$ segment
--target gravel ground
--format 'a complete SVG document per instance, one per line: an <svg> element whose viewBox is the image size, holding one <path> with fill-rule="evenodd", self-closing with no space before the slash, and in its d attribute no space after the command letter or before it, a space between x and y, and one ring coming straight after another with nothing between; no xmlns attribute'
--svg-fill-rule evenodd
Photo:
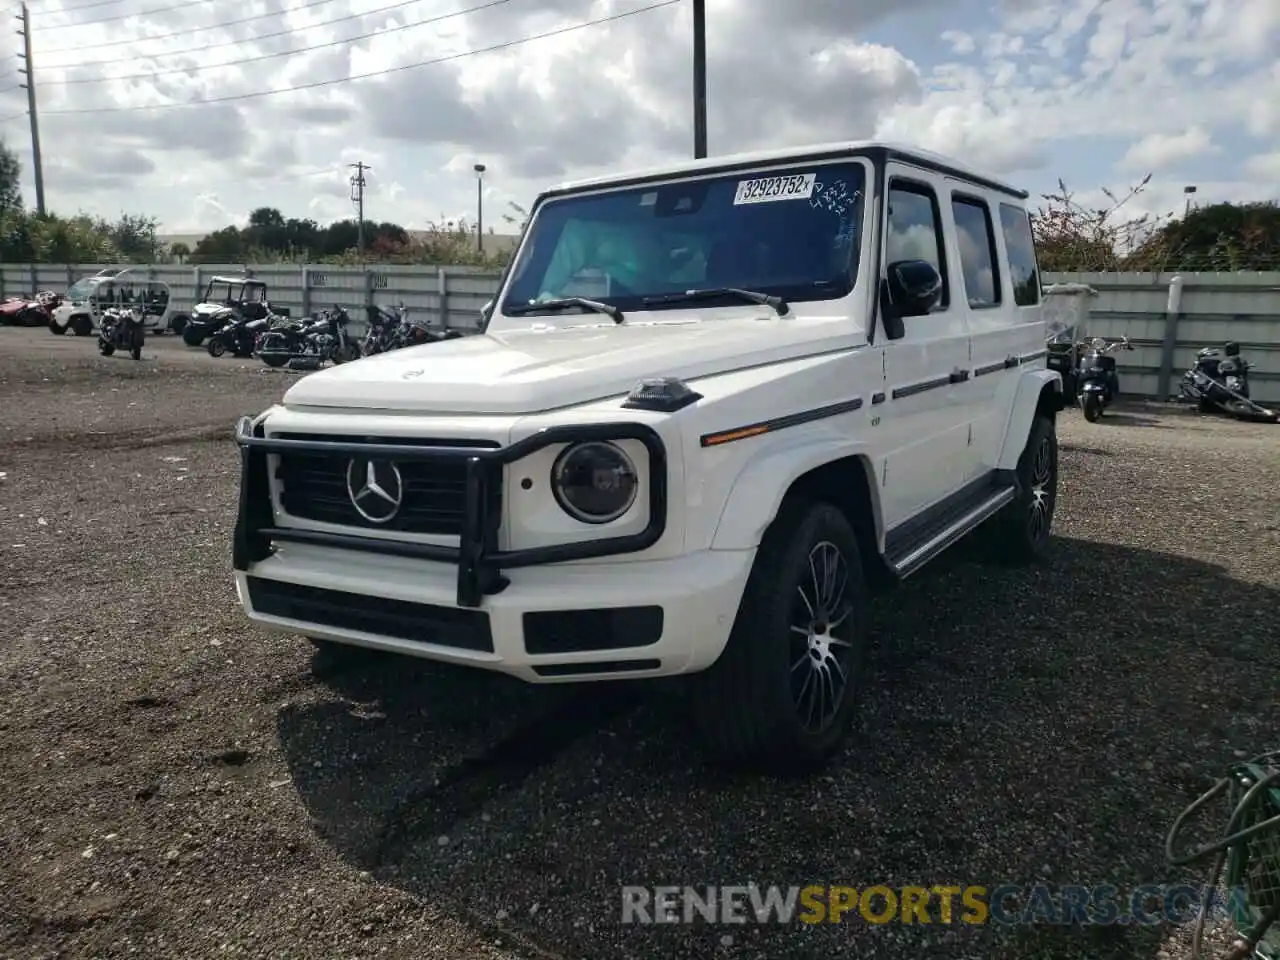
<svg viewBox="0 0 1280 960"><path fill-rule="evenodd" d="M1062 480L1053 558L1037 569L994 571L964 549L875 605L877 650L862 734L824 776L806 783L735 779L706 766L670 707L636 689L546 688L383 658L343 672L315 660L306 640L251 628L236 605L228 560L238 462L229 433L236 416L265 408L296 376L150 339L142 362L97 356L92 339L54 338L42 330L0 329L0 545L7 560L0 607L0 957L438 957L1031 958L1069 960L1188 957L1188 926L1003 927L993 924L637 927L620 924L620 884L980 884L1176 882L1200 877L1163 865L1163 838L1175 815L1236 758L1278 746L1280 531L1273 494L1280 484L1280 430L1136 405L1090 425L1070 411L1061 418Z"/></svg>

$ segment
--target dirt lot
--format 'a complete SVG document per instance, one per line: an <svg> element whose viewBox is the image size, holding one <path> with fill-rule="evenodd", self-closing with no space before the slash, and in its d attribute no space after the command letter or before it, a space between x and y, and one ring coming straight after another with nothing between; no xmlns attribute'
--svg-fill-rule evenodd
<svg viewBox="0 0 1280 960"><path fill-rule="evenodd" d="M1044 927L880 925L639 927L620 924L621 884L981 884L1177 882L1194 876L1163 865L1163 838L1175 814L1236 758L1278 746L1280 633L1276 617L1280 567L1280 430L1134 406L1089 426L1073 411L1062 416L1063 473L1054 556L1043 568L1005 572L958 553L875 606L876 668L861 735L825 776L807 784L735 779L707 767L670 708L634 689L548 689L388 660L337 673L316 662L306 640L251 628L236 605L228 558L238 463L229 432L236 417L268 406L296 376L151 339L142 362L97 356L92 340L51 337L44 330L0 330L0 720L0 957L426 957L1043 958L1187 958L1186 927Z"/></svg>

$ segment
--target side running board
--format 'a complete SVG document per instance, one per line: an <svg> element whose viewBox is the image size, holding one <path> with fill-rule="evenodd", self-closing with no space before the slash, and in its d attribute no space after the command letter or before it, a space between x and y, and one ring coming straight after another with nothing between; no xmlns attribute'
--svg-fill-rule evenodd
<svg viewBox="0 0 1280 960"><path fill-rule="evenodd" d="M886 538L885 560L898 579L906 579L1012 501L1016 495L1014 483L993 478L961 493L943 505L890 531Z"/></svg>

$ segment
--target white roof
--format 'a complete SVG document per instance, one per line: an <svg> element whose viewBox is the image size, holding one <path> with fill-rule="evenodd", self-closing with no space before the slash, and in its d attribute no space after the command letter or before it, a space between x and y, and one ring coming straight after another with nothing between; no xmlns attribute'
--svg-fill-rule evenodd
<svg viewBox="0 0 1280 960"><path fill-rule="evenodd" d="M219 283L242 284L261 284L265 285L265 281L257 278L241 276L228 276L218 275L210 278L210 282Z"/></svg>
<svg viewBox="0 0 1280 960"><path fill-rule="evenodd" d="M1024 190L953 158L905 144L885 141L864 140L860 141L839 141L717 156L671 163L644 169L631 170L597 177L564 182L552 188L555 192L605 186L622 181L693 174L726 166L783 163L791 159L816 155L836 155L878 148L946 167L975 178L998 184L1012 193L1021 194Z"/></svg>
<svg viewBox="0 0 1280 960"><path fill-rule="evenodd" d="M686 160L674 163L577 180L568 180L551 189L556 192L595 187L603 187L626 180L671 177L736 165L785 163L795 157L822 155L837 156L877 148L943 166L975 178L998 184L1012 193L1024 193L1023 189L953 158L904 143L877 140L849 140L747 152L706 157L702 160Z"/></svg>

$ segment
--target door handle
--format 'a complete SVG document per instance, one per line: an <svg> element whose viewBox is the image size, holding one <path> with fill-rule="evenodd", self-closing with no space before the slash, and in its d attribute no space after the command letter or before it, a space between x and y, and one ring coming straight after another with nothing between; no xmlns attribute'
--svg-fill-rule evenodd
<svg viewBox="0 0 1280 960"><path fill-rule="evenodd" d="M1004 367L1008 369L1019 365L1019 359L1015 356L1007 356L1004 361Z"/></svg>
<svg viewBox="0 0 1280 960"><path fill-rule="evenodd" d="M957 369L949 375L949 381L951 384L955 384L967 381L969 378L970 374L968 370L961 370Z"/></svg>

